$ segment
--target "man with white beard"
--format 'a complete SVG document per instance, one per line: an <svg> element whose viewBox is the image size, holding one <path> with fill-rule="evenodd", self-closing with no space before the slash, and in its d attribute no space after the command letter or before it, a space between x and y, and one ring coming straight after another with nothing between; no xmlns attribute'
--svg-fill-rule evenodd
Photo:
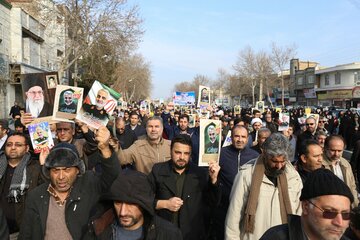
<svg viewBox="0 0 360 240"><path fill-rule="evenodd" d="M83 104L83 108L84 110L100 120L104 120L109 117L105 108L104 108L108 101L109 95L110 95L108 91L105 89L100 89L97 94L96 99L96 105Z"/></svg>
<svg viewBox="0 0 360 240"><path fill-rule="evenodd" d="M39 117L43 117L52 115L53 110L51 105L47 102L45 101L44 97L44 93L45 85L43 80L42 80L40 75L36 74L27 74L23 82L23 87L26 97L26 111L27 113L31 113L32 117L36 118Z"/></svg>

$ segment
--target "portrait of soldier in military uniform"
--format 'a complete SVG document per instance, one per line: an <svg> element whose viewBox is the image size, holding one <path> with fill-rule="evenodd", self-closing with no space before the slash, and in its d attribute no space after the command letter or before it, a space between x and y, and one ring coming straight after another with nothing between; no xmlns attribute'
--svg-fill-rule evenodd
<svg viewBox="0 0 360 240"><path fill-rule="evenodd" d="M208 154L215 154L219 153L219 135L216 130L216 127L214 123L210 123L205 129L205 133L204 136L206 137L205 142L206 142L205 147L205 153Z"/></svg>
<svg viewBox="0 0 360 240"><path fill-rule="evenodd" d="M67 113L76 114L78 101L73 95L74 95L74 90L70 89L68 89L61 92L59 101L60 103L58 109L58 111Z"/></svg>
<svg viewBox="0 0 360 240"><path fill-rule="evenodd" d="M104 120L109 118L109 116L107 112L104 108L108 101L110 96L110 93L105 89L99 89L96 96L96 105L84 103L83 106L84 111L90 114L94 117L100 120Z"/></svg>

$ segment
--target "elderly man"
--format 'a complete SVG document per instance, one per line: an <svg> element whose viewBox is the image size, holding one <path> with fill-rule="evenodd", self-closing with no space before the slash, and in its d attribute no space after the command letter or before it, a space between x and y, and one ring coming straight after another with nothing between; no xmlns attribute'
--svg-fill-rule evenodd
<svg viewBox="0 0 360 240"><path fill-rule="evenodd" d="M224 238L224 228L226 215L229 205L229 199L231 190L235 177L239 171L240 168L249 161L256 158L260 155L248 146L248 132L246 128L242 126L235 126L231 131L231 137L232 145L222 148L220 155L219 166L220 164L221 169L219 173L219 179L221 186L222 197L220 207L213 209L214 215L213 219L214 225L214 234L216 235L216 239L220 240Z"/></svg>
<svg viewBox="0 0 360 240"><path fill-rule="evenodd" d="M330 170L347 184L352 192L354 197L354 207L358 206L359 202L358 195L356 188L356 185L352 169L350 163L345 159L342 156L345 145L344 140L340 135L332 135L327 137L325 141L324 152L324 156L323 163L324 167Z"/></svg>
<svg viewBox="0 0 360 240"><path fill-rule="evenodd" d="M25 200L29 192L43 182L39 162L32 159L29 150L29 141L26 135L17 133L8 137L8 138L5 144L5 152L0 154L0 187L1 197L0 206L3 210L5 215L11 236L14 237L18 234L25 207Z"/></svg>
<svg viewBox="0 0 360 240"><path fill-rule="evenodd" d="M171 160L162 163L158 163L154 165L151 172L148 177L153 190L155 194L155 208L160 216L172 222L179 227L182 233L184 240L191 240L206 239L208 223L208 218L207 214L210 206L216 206L220 199L220 190L217 182L217 178L220 168L217 163L209 163L209 169L201 168L190 162L191 151L192 145L190 137L186 135L179 135L172 140L171 145Z"/></svg>
<svg viewBox="0 0 360 240"><path fill-rule="evenodd" d="M266 140L271 134L272 133L270 129L268 128L260 128L258 131L258 135L257 140L258 144L250 148L252 148L252 149L260 154L261 154L263 150L262 151L262 146L263 144Z"/></svg>
<svg viewBox="0 0 360 240"><path fill-rule="evenodd" d="M234 181L230 197L230 203L226 218L225 231L225 239L257 240L262 236L265 231L271 227L283 223L287 223L287 214L300 214L300 205L299 198L302 187L302 182L299 175L289 161L289 143L285 136L279 133L274 133L267 139L263 145L264 152L258 157L256 161L250 162L242 166Z"/></svg>
<svg viewBox="0 0 360 240"><path fill-rule="evenodd" d="M150 173L152 167L155 163L164 162L171 158L170 153L170 141L162 138L163 127L163 123L161 118L157 116L152 116L154 117L149 118L146 124L146 128L147 136L145 139L140 139L134 142L134 144L127 149L124 150L120 147L117 153L121 165L134 164L136 169L137 170L146 174Z"/></svg>
<svg viewBox="0 0 360 240"><path fill-rule="evenodd" d="M354 200L350 189L337 177L330 171L326 169L318 169L311 173L309 177L306 181L300 197L302 210L301 216L290 215L288 218L288 223L270 228L259 240L290 240L294 239L301 240L344 240L349 238L342 237L349 225L351 212L351 204Z"/></svg>
<svg viewBox="0 0 360 240"><path fill-rule="evenodd" d="M44 183L29 193L26 203L23 221L20 231L19 239L89 239L88 224L89 217L100 197L104 192L108 191L114 181L117 177L120 169L116 155L111 152L109 145L110 133L106 127L102 127L97 130L96 139L101 156L102 172L100 176L91 171L85 171L85 167L78 154L74 145L67 143L61 143L55 146L50 152L46 158L43 168L44 175L50 179L50 183Z"/></svg>
<svg viewBox="0 0 360 240"><path fill-rule="evenodd" d="M99 216L96 216L95 220L91 222L98 239L108 240L139 239L170 240L178 240L182 239L181 231L168 221L156 216L153 206L154 200L154 195L150 185L145 174L135 171L127 170L122 172L112 185L109 192L102 197L103 201L111 201L111 208L107 210Z"/></svg>
<svg viewBox="0 0 360 240"><path fill-rule="evenodd" d="M52 115L53 111L53 106L46 102L44 98L45 83L44 82L41 75L37 74L26 74L24 79L23 82L23 89L25 93L26 97L26 111L27 113L31 113L32 117L36 118L39 117L43 117Z"/></svg>

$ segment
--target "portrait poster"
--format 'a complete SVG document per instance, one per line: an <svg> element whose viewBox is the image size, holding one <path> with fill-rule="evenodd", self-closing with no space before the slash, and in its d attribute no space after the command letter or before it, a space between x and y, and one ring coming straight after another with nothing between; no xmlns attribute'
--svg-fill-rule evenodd
<svg viewBox="0 0 360 240"><path fill-rule="evenodd" d="M211 102L210 99L211 99L210 92L210 87L208 87L200 85L199 87L198 98L198 107L205 106L209 106Z"/></svg>
<svg viewBox="0 0 360 240"><path fill-rule="evenodd" d="M28 125L29 134L30 136L32 145L35 153L39 153L43 150L41 149L47 148L51 149L54 145L54 143L51 132L50 127L48 122L41 122L34 124Z"/></svg>
<svg viewBox="0 0 360 240"><path fill-rule="evenodd" d="M278 131L283 131L288 129L289 128L290 118L289 113L279 113L279 122Z"/></svg>
<svg viewBox="0 0 360 240"><path fill-rule="evenodd" d="M236 115L240 115L241 113L241 109L240 105L235 105L234 108L234 113L235 117Z"/></svg>
<svg viewBox="0 0 360 240"><path fill-rule="evenodd" d="M92 128L97 129L102 126L106 126L112 114L114 109L116 108L117 102L121 95L112 89L96 80L92 86L87 96L84 100L82 106L80 110L77 114L76 119L80 121L85 123Z"/></svg>
<svg viewBox="0 0 360 240"><path fill-rule="evenodd" d="M64 85L57 85L55 96L54 108L53 113L53 117L56 119L60 118L67 119L74 119L80 110L82 104L83 96L84 89L76 87Z"/></svg>
<svg viewBox="0 0 360 240"><path fill-rule="evenodd" d="M186 106L190 105L194 105L195 103L195 93L194 91L188 92L183 92L177 91L173 93L173 101L175 105Z"/></svg>
<svg viewBox="0 0 360 240"><path fill-rule="evenodd" d="M52 116L53 112L53 96L47 86L45 75L44 73L33 73L29 74L21 74L21 81L23 93L25 104L25 113L31 113L34 118Z"/></svg>
<svg viewBox="0 0 360 240"><path fill-rule="evenodd" d="M218 162L220 154L221 144L221 120L200 119L200 137L199 162L199 166L208 166L210 162Z"/></svg>
<svg viewBox="0 0 360 240"><path fill-rule="evenodd" d="M46 75L46 81L48 90L49 89L56 89L56 88L58 84L58 80L57 75L53 74L55 75Z"/></svg>
<svg viewBox="0 0 360 240"><path fill-rule="evenodd" d="M307 115L311 114L311 108L305 108L305 114Z"/></svg>
<svg viewBox="0 0 360 240"><path fill-rule="evenodd" d="M257 101L256 104L256 109L260 111L262 114L265 110L265 108L264 101Z"/></svg>

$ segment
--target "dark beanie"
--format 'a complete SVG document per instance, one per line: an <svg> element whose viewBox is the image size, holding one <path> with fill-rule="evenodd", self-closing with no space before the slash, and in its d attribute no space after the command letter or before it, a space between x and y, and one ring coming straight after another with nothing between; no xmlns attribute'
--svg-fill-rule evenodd
<svg viewBox="0 0 360 240"><path fill-rule="evenodd" d="M41 73L34 73L32 74L24 74L23 77L22 85L24 93L25 92L27 92L31 87L38 86L42 88L42 90L46 90L45 89L44 75Z"/></svg>
<svg viewBox="0 0 360 240"><path fill-rule="evenodd" d="M354 197L351 191L347 185L339 178L332 172L328 169L320 168L310 173L304 184L300 198L301 201L310 199L325 195L341 195L349 198L351 203L354 201Z"/></svg>

